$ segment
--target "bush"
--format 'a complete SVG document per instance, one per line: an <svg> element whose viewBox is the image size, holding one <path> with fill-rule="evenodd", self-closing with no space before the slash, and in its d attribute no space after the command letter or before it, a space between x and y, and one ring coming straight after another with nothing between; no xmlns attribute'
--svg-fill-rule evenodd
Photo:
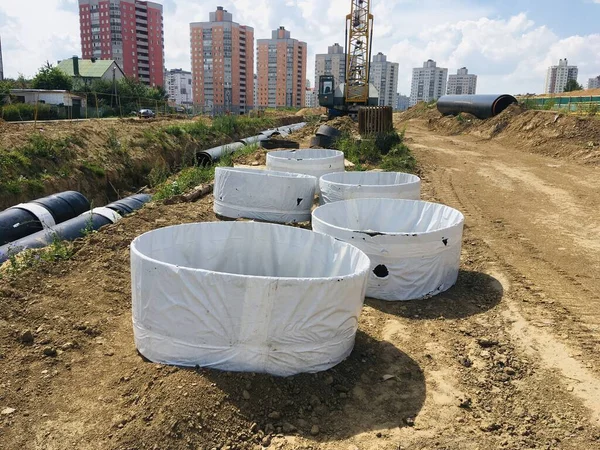
<svg viewBox="0 0 600 450"><path fill-rule="evenodd" d="M49 120L58 119L59 117L58 109L45 104L39 104L35 105L29 104L19 103L3 106L1 112L1 117L6 121L26 121L35 120L36 116L35 117L36 105L37 107L37 120Z"/></svg>

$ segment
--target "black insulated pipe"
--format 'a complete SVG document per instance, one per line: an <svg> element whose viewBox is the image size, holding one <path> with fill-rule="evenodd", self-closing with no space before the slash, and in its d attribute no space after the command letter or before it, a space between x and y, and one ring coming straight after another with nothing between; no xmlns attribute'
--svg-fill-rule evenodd
<svg viewBox="0 0 600 450"><path fill-rule="evenodd" d="M150 195L140 194L111 203L105 207L93 209L65 222L30 235L23 238L0 247L0 264L8 260L11 256L19 253L24 250L29 249L42 248L51 244L56 240L62 240L71 241L84 236L88 232L97 230L106 225L117 222L122 216L139 209L152 198Z"/></svg>
<svg viewBox="0 0 600 450"><path fill-rule="evenodd" d="M90 204L86 197L76 191L66 191L12 207L0 213L0 246L4 245L68 220L77 216L90 209Z"/></svg>
<svg viewBox="0 0 600 450"><path fill-rule="evenodd" d="M137 194L111 203L105 206L107 208L112 209L120 215L123 216L130 214L137 210L141 209L143 205L151 200L151 196L146 194Z"/></svg>
<svg viewBox="0 0 600 450"><path fill-rule="evenodd" d="M500 95L446 95L438 99L437 104L438 111L444 115L457 115L461 113L469 113L480 119L484 120L498 115L512 104L518 103L517 99L511 95L505 94Z"/></svg>

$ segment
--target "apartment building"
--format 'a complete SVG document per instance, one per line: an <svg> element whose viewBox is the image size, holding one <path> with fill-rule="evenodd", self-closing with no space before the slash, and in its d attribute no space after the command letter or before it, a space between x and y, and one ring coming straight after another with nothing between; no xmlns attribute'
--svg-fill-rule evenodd
<svg viewBox="0 0 600 450"><path fill-rule="evenodd" d="M589 79L588 84L588 89L600 89L600 76L597 77ZM0 70L1 68L1 54L0 56Z"/></svg>
<svg viewBox="0 0 600 450"><path fill-rule="evenodd" d="M388 106L395 107L396 103L396 98L398 83L399 64L387 61L387 56L380 52L372 58L373 60L370 66L370 81L377 89L379 93L379 106Z"/></svg>
<svg viewBox="0 0 600 450"><path fill-rule="evenodd" d="M413 71L411 87L410 106L413 106L420 102L427 102L438 99L446 93L448 73L448 68L439 68L434 60L430 59L424 63L422 68L414 68Z"/></svg>
<svg viewBox="0 0 600 450"><path fill-rule="evenodd" d="M83 59L108 60L115 60L126 76L131 77L151 86L164 86L164 46L163 13L162 4L137 0L79 0L80 34Z"/></svg>
<svg viewBox="0 0 600 450"><path fill-rule="evenodd" d="M568 61L566 58L559 60L559 65L549 67L547 73L545 85L545 94L554 94L563 93L568 81L572 79L576 81L578 76L578 70L577 66L568 66Z"/></svg>
<svg viewBox="0 0 600 450"><path fill-rule="evenodd" d="M457 70L457 74L450 75L448 79L448 84L447 95L475 95L477 88L477 75L469 74L468 69L465 67Z"/></svg>
<svg viewBox="0 0 600 450"><path fill-rule="evenodd" d="M195 22L190 24L193 96L194 104L203 107L206 113L215 115L224 114L245 114L254 108L254 32L253 28L233 22L233 15L222 7L217 7L216 11L210 13L208 22Z"/></svg>
<svg viewBox="0 0 600 450"><path fill-rule="evenodd" d="M169 102L181 106L189 106L193 105L192 78L192 73L181 69L174 69L165 72L165 88L168 94Z"/></svg>
<svg viewBox="0 0 600 450"><path fill-rule="evenodd" d="M291 38L291 33L282 26L278 30L273 30L271 39L257 39L258 48L257 63L258 85L258 105L262 107L305 107L307 51L307 43Z"/></svg>
<svg viewBox="0 0 600 450"><path fill-rule="evenodd" d="M346 62L346 55L344 51L344 48L337 43L333 45L328 47L328 52L325 54L316 54L315 59L315 86L319 85L320 76L327 75L334 75L335 86L345 82Z"/></svg>

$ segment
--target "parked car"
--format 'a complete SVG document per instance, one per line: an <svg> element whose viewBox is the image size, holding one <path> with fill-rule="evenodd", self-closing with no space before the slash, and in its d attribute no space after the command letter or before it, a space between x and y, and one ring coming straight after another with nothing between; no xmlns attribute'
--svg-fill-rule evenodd
<svg viewBox="0 0 600 450"><path fill-rule="evenodd" d="M138 117L143 118L153 118L155 117L155 113L152 110L148 109L141 109L138 113Z"/></svg>

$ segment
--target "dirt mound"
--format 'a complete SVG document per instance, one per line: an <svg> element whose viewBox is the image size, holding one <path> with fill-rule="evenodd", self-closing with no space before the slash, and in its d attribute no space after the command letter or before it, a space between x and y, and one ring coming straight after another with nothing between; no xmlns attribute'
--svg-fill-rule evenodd
<svg viewBox="0 0 600 450"><path fill-rule="evenodd" d="M326 109L324 108L318 107L320 108L303 108L294 115L299 116L316 116L324 114L326 114Z"/></svg>
<svg viewBox="0 0 600 450"><path fill-rule="evenodd" d="M347 116L343 116L341 117L337 117L325 123L332 127L337 129L343 133L346 133L352 135L358 135L358 124L351 117Z"/></svg>
<svg viewBox="0 0 600 450"><path fill-rule="evenodd" d="M420 119L425 120L434 119L438 119L442 117L441 113L437 110L437 106L434 104L429 104L421 102L405 111L398 113L394 113L394 121L400 123L405 122L412 119Z"/></svg>
<svg viewBox="0 0 600 450"><path fill-rule="evenodd" d="M467 113L463 113L457 116L443 116L438 112L431 109L424 104L420 104L403 113L395 115L396 127L402 127L410 120L424 121L429 129L447 135L469 134L481 139L498 139L517 146L523 150L555 157L569 158L591 164L600 164L600 117L585 117L547 111L527 110L519 105L512 105L500 114L487 120L481 120Z"/></svg>

